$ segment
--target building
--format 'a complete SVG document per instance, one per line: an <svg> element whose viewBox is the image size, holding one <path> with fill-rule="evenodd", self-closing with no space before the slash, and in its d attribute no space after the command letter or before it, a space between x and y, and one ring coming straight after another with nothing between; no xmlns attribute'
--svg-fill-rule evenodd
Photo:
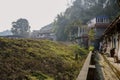
<svg viewBox="0 0 120 80"><path fill-rule="evenodd" d="M82 47L88 48L88 29L87 25L83 25L80 27L78 27L78 37L76 39L78 40L78 44Z"/></svg>
<svg viewBox="0 0 120 80"><path fill-rule="evenodd" d="M89 45L93 45L97 51L99 48L99 46L100 38L105 30L109 24L109 18L106 16L98 16L88 22L88 27L89 31L92 30L94 31L94 40L93 41L89 41Z"/></svg>
<svg viewBox="0 0 120 80"><path fill-rule="evenodd" d="M32 33L32 38L43 39L47 39L56 41L54 40L56 40L56 36L54 32L52 24L50 24L46 26L41 28L40 30L34 30Z"/></svg>
<svg viewBox="0 0 120 80"><path fill-rule="evenodd" d="M0 37L4 38L17 39L27 38L29 38L24 36L18 35L7 35L5 36L0 36Z"/></svg>
<svg viewBox="0 0 120 80"><path fill-rule="evenodd" d="M31 34L31 37L34 38L40 38L40 30L33 30Z"/></svg>
<svg viewBox="0 0 120 80"><path fill-rule="evenodd" d="M107 54L112 57L115 56L116 58L116 62L120 62L120 16L119 16L113 21L112 22L107 28L104 33L102 37L102 43L106 46L102 47L105 49L105 53L109 53Z"/></svg>

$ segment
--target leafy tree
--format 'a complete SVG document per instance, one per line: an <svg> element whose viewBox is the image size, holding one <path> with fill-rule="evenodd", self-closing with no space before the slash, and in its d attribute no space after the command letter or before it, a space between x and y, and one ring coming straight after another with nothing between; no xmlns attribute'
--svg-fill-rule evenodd
<svg viewBox="0 0 120 80"><path fill-rule="evenodd" d="M93 46L93 42L95 39L95 32L93 28L91 28L88 33L89 41L89 45Z"/></svg>
<svg viewBox="0 0 120 80"><path fill-rule="evenodd" d="M12 26L11 31L14 35L18 35L25 36L25 37L29 36L30 30L29 22L25 19L20 18L20 20L19 18L16 22L12 22Z"/></svg>
<svg viewBox="0 0 120 80"><path fill-rule="evenodd" d="M89 36L89 38L92 42L95 38L95 34L94 29L91 29L88 34Z"/></svg>
<svg viewBox="0 0 120 80"><path fill-rule="evenodd" d="M65 31L67 24L68 26L68 21L65 17L65 16L62 15L64 14L61 14L57 16L57 19L54 23L56 27L55 26L55 31L57 38L58 41L63 41L67 40L68 35L67 34Z"/></svg>
<svg viewBox="0 0 120 80"><path fill-rule="evenodd" d="M80 24L85 24L90 20L95 17L98 16L104 15L109 17L111 21L112 20L113 20L115 16L119 15L120 13L120 8L119 8L117 0L75 0L73 3L73 5L65 10L64 14L60 14L57 18L55 22L56 22L56 25L54 26L58 27L56 29L57 39L60 40L68 40L69 36L67 35L72 34L72 32L76 32L76 30L75 26L72 25L72 23L77 21L81 20L82 23ZM74 30L75 28L75 31Z"/></svg>

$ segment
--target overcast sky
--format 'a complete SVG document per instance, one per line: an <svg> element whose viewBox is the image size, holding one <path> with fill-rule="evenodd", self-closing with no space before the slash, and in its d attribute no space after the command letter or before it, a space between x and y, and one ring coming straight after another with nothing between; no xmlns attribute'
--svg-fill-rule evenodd
<svg viewBox="0 0 120 80"><path fill-rule="evenodd" d="M67 5L67 1L69 0L0 0L0 32L4 30L9 29L12 27L11 24L14 20L15 21L20 18L25 18L29 21L31 28L31 30L37 30L46 25L52 22L53 22L53 21L57 15L58 14L61 12L64 12L65 10L68 6Z"/></svg>

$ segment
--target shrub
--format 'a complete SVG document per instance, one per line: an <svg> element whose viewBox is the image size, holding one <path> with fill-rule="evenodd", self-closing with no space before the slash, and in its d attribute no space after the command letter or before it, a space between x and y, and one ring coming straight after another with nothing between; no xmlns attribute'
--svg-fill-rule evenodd
<svg viewBox="0 0 120 80"><path fill-rule="evenodd" d="M90 46L89 49L89 51L93 51L94 50L94 46Z"/></svg>
<svg viewBox="0 0 120 80"><path fill-rule="evenodd" d="M86 55L87 51L83 48L81 48L77 45L68 46L68 45L58 43L47 40L41 40L23 39L10 39L0 38L0 65L1 63L0 70L0 79L3 80L7 80L11 79L18 80L38 80L36 79L43 80L64 80L75 80L84 61L85 57L83 54ZM79 56L78 61L75 60L73 55L77 53ZM79 60L79 64L78 62Z"/></svg>

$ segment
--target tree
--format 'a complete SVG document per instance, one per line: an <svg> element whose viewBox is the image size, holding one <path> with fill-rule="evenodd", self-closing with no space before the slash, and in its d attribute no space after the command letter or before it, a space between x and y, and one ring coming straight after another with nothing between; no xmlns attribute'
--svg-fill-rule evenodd
<svg viewBox="0 0 120 80"><path fill-rule="evenodd" d="M88 24L86 23L97 16L108 16L111 22L112 19L114 19L114 17L120 14L120 9L118 5L117 0L75 0L73 3L73 5L65 10L64 14L62 14L58 15L56 21L55 20L56 26L55 24L56 29L55 30L57 38L57 40L61 40L64 41L69 39L69 35L74 34L76 34L77 30L77 28L75 27L80 26L77 24ZM79 23L79 20L81 20L81 23ZM120 5L120 2L119 3Z"/></svg>
<svg viewBox="0 0 120 80"><path fill-rule="evenodd" d="M89 41L88 43L92 48L94 44L93 43L94 39L95 41L95 33L94 28L91 28L88 33Z"/></svg>
<svg viewBox="0 0 120 80"><path fill-rule="evenodd" d="M91 30L90 28L88 35L89 33L89 38L92 42L95 38L95 32L93 28Z"/></svg>
<svg viewBox="0 0 120 80"><path fill-rule="evenodd" d="M14 35L18 35L28 37L30 32L30 28L29 23L26 19L19 18L21 19L18 19L16 22L12 22L12 26L11 31Z"/></svg>
<svg viewBox="0 0 120 80"><path fill-rule="evenodd" d="M59 15L58 15L56 19L58 19L54 22L54 26L56 26L55 31L56 36L58 41L66 41L68 37L67 33L65 32L66 28L67 24L68 26L68 21L65 17L65 15L64 17L62 13Z"/></svg>

